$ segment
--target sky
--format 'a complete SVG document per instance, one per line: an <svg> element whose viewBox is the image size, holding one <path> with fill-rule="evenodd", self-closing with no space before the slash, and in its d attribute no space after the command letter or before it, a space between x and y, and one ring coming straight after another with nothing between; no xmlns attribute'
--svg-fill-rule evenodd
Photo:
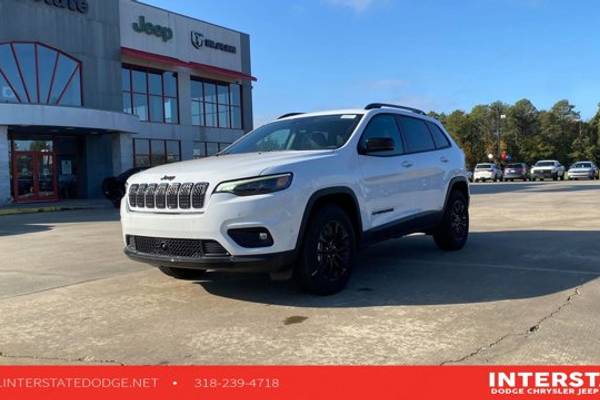
<svg viewBox="0 0 600 400"><path fill-rule="evenodd" d="M390 102L440 112L450 112L457 109L468 111L476 104L488 104L497 100L509 103L528 97L539 109L547 109L561 99L569 99L586 119L596 114L600 97L600 2L593 0L564 1L560 0L305 0L294 1L274 0L143 0L148 3L251 34L252 74L258 78L253 88L255 125L261 125L284 113L290 112L362 107L371 102Z"/></svg>

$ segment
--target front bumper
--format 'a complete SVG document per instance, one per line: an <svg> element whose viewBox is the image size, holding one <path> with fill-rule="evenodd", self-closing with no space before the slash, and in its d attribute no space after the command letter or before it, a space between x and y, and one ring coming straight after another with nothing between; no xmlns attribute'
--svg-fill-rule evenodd
<svg viewBox="0 0 600 400"><path fill-rule="evenodd" d="M291 251L280 253L265 254L248 256L195 257L175 257L141 253L135 250L130 247L126 247L123 252L132 260L160 267L172 267L189 269L213 270L218 271L256 273L263 273L278 272L290 268L295 263L295 252Z"/></svg>
<svg viewBox="0 0 600 400"><path fill-rule="evenodd" d="M558 172L557 172L550 170L539 170L535 171L532 171L532 175L535 177L540 178L552 178L558 176Z"/></svg>
<svg viewBox="0 0 600 400"><path fill-rule="evenodd" d="M507 179L527 179L528 177L528 175L527 174L519 173L505 173L504 178Z"/></svg>
<svg viewBox="0 0 600 400"><path fill-rule="evenodd" d="M581 178L582 179L591 179L595 178L596 175L594 173L590 172L568 172L568 178L577 179Z"/></svg>

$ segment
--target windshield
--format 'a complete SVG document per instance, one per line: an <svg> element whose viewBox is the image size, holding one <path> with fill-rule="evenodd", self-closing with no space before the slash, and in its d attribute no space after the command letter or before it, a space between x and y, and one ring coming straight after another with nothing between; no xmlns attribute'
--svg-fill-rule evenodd
<svg viewBox="0 0 600 400"><path fill-rule="evenodd" d="M507 168L516 169L524 167L521 165L523 164L509 164L507 167Z"/></svg>
<svg viewBox="0 0 600 400"><path fill-rule="evenodd" d="M362 116L355 114L347 115L332 115L308 117L279 121L263 126L251 132L219 154L235 154L261 152L288 151L302 151L336 149L342 146L347 142Z"/></svg>
<svg viewBox="0 0 600 400"><path fill-rule="evenodd" d="M554 162L550 161L541 161L537 163L536 162L536 166L541 167L545 167L554 166L555 164Z"/></svg>
<svg viewBox="0 0 600 400"><path fill-rule="evenodd" d="M491 164L478 164L475 169L478 170L487 170L492 169L493 165Z"/></svg>
<svg viewBox="0 0 600 400"><path fill-rule="evenodd" d="M577 163L573 165L572 168L592 168L592 164L590 163Z"/></svg>

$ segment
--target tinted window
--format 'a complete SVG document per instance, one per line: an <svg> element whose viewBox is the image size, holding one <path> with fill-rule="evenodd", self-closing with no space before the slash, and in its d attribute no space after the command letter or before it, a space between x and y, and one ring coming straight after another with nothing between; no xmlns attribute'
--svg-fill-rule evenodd
<svg viewBox="0 0 600 400"><path fill-rule="evenodd" d="M398 155L404 153L404 148L395 118L393 115L385 114L381 114L372 118L364 132L360 144L360 148L366 148L368 140L372 138L391 138L394 142L395 146L395 150L386 152L379 152L374 154L383 156L390 155Z"/></svg>
<svg viewBox="0 0 600 400"><path fill-rule="evenodd" d="M360 120L360 115L322 115L324 116L305 117L278 121L263 126L246 135L226 150L223 154L236 154L269 151L302 151L336 149L344 145L348 140Z"/></svg>
<svg viewBox="0 0 600 400"><path fill-rule="evenodd" d="M424 121L414 118L399 116L398 119L401 131L405 140L406 148L407 152L411 153L435 150L435 146L431 134Z"/></svg>
<svg viewBox="0 0 600 400"><path fill-rule="evenodd" d="M436 148L441 149L447 148L451 146L449 141L446 135L442 131L436 124L429 122L425 122L429 128L433 138Z"/></svg>

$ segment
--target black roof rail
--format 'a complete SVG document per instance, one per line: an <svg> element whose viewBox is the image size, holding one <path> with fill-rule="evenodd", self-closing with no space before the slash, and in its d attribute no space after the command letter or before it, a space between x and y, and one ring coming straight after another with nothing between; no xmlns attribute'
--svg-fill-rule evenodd
<svg viewBox="0 0 600 400"><path fill-rule="evenodd" d="M303 112L294 112L292 113L288 113L281 116L277 118L278 120L290 117L306 114Z"/></svg>
<svg viewBox="0 0 600 400"><path fill-rule="evenodd" d="M427 115L425 112L419 109L414 108L405 106L391 104L381 103L373 103L366 106L364 110L369 110L383 108L394 108L409 111L418 114L423 115Z"/></svg>

